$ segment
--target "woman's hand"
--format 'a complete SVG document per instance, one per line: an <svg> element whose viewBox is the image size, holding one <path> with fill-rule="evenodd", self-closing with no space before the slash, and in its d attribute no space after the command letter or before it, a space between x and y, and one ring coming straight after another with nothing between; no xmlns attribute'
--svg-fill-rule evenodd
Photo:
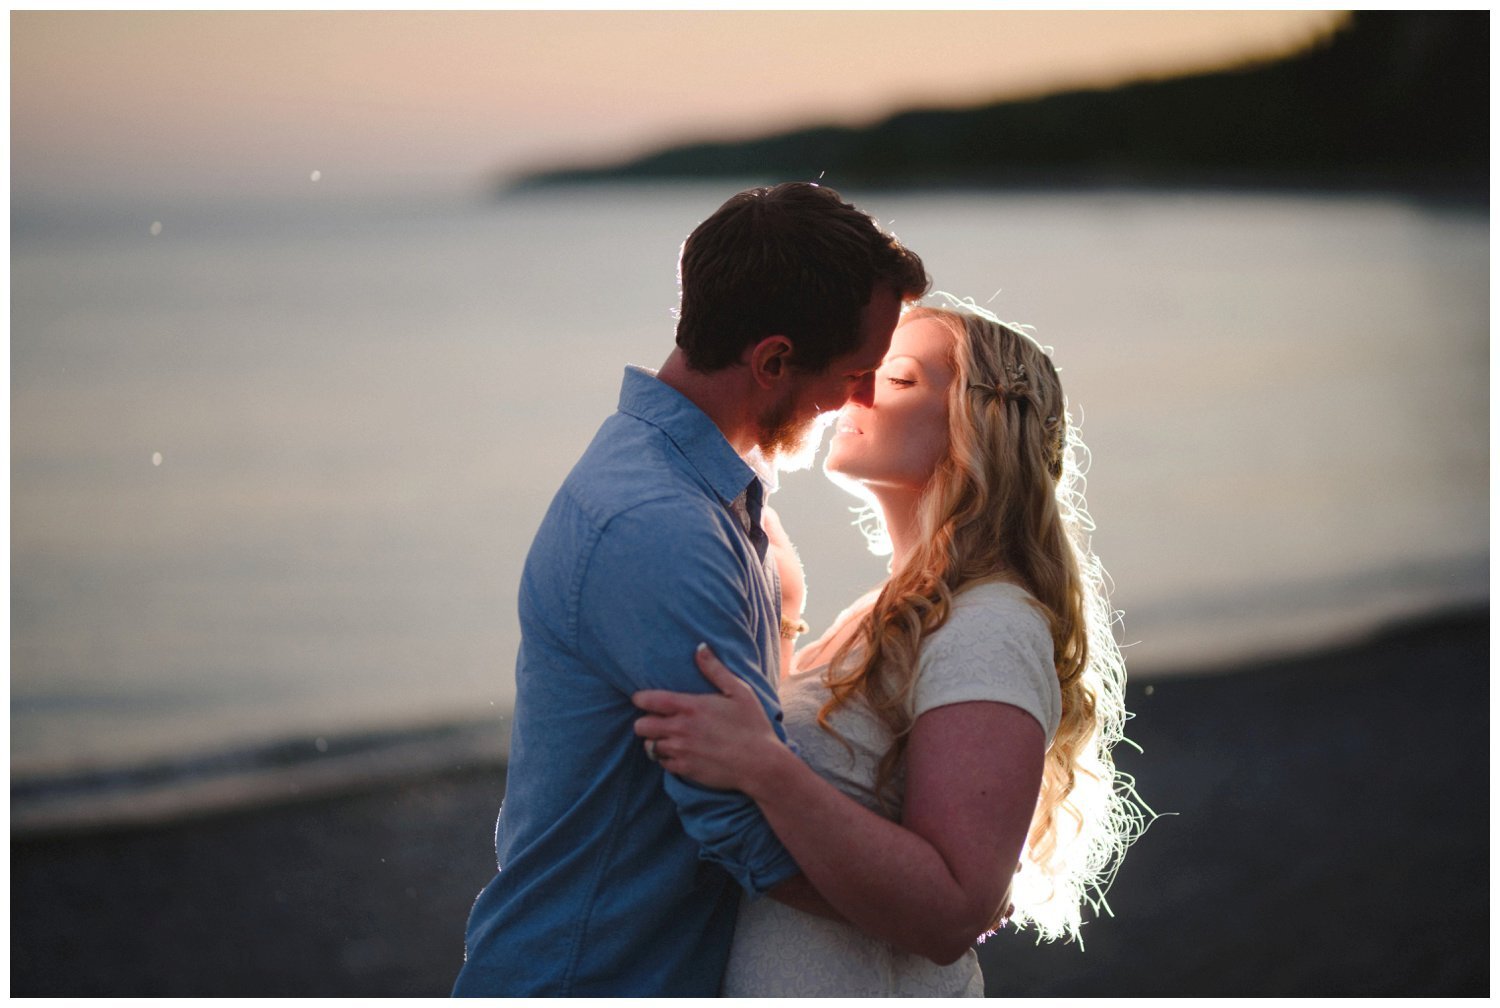
<svg viewBox="0 0 1500 1008"><path fill-rule="evenodd" d="M805 608L806 586L803 564L773 508L766 506L762 510L762 523L768 539L768 545L773 554L780 583L782 598L782 615L784 619L795 621L800 619Z"/></svg>
<svg viewBox="0 0 1500 1008"><path fill-rule="evenodd" d="M752 689L718 660L706 644L700 644L694 656L700 671L719 692L701 694L654 690L639 691L632 696L632 702L648 714L635 721L634 732L646 740L647 752L668 771L710 788L741 791L751 795L781 758L797 759L777 736Z"/></svg>
<svg viewBox="0 0 1500 1008"><path fill-rule="evenodd" d="M800 622L805 605L806 589L804 570L800 559L774 510L767 506L762 509L762 524L767 536L772 558L775 563L781 590L781 613L783 625ZM794 671L797 637L782 635L779 652L781 678L786 678Z"/></svg>

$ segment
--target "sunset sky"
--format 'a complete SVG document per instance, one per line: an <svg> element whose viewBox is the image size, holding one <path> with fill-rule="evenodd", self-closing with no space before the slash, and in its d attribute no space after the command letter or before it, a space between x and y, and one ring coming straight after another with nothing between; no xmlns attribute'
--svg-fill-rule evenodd
<svg viewBox="0 0 1500 1008"><path fill-rule="evenodd" d="M316 186L342 192L477 186L494 174L565 163L601 161L681 140L745 136L825 122L858 124L907 107L968 104L1004 97L1190 71L1289 50L1334 28L1344 15L1312 11L878 12L655 11L651 12L470 11L453 13L309 12L16 12L11 16L13 193L17 198L164 191L212 193L225 189L274 193Z"/></svg>

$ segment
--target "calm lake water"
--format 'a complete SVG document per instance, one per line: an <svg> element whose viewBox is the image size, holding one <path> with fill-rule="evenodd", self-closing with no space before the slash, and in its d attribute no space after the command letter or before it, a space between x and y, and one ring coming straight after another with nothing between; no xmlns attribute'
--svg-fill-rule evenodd
<svg viewBox="0 0 1500 1008"><path fill-rule="evenodd" d="M624 363L659 364L670 348L678 243L734 186L561 190L482 203L312 200L250 206L142 205L46 212L12 208L12 779L301 739L501 717L512 700L516 585L525 550L550 496L615 400ZM1158 193L871 195L847 192L924 256L939 288L974 299L1008 320L1029 323L1054 353L1093 457L1088 495L1134 675L1159 676L1332 641L1385 619L1488 599L1488 214L1377 197ZM775 501L809 568L811 623L824 623L882 573L849 523L851 501L815 471L788 475Z"/></svg>

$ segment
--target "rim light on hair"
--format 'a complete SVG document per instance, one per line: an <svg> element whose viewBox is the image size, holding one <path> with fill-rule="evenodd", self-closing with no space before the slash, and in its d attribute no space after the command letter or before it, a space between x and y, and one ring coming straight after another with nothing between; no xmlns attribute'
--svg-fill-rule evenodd
<svg viewBox="0 0 1500 1008"><path fill-rule="evenodd" d="M1012 894L1017 925L1032 925L1042 939L1080 939L1081 906L1109 913L1105 895L1128 845L1142 832L1151 813L1134 792L1134 781L1114 768L1111 749L1123 739L1125 664L1114 636L1108 578L1089 541L1094 527L1083 496L1089 455L1072 421L1050 353L1021 326L1007 324L975 304L948 297L952 307L914 307L906 317L939 319L953 334L954 381L949 391L949 450L922 496L919 545L887 581L862 626L833 657L829 699L818 718L830 732L829 713L858 698L867 704L895 739L880 764L878 786L888 788L904 755L921 641L947 620L954 594L970 586L992 580L1010 581L1026 588L1049 623L1063 702L1061 723L1047 754L1040 797ZM891 552L875 500L845 479L837 480L869 502L856 520L878 554Z"/></svg>

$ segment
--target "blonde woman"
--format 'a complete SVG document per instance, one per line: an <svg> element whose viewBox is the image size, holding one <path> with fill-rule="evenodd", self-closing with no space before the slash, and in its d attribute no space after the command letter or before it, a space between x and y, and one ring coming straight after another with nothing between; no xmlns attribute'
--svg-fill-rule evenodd
<svg viewBox="0 0 1500 1008"><path fill-rule="evenodd" d="M729 995L983 995L974 942L1010 919L1048 939L1078 937L1081 903L1102 904L1102 892L1139 823L1141 809L1110 759L1123 725L1123 662L1113 640L1100 567L1088 549L1074 437L1058 376L1045 350L1021 332L968 305L962 310L918 308L904 316L879 371L872 405L844 407L825 463L828 472L867 495L892 554L889 579L841 614L822 637L798 653L781 686L786 731L801 756L777 740L753 694L704 647L697 664L719 693L639 692L637 733L665 770L710 787L739 790L752 797L803 872L741 910L723 991ZM792 561L787 602L800 602L800 570Z"/></svg>

